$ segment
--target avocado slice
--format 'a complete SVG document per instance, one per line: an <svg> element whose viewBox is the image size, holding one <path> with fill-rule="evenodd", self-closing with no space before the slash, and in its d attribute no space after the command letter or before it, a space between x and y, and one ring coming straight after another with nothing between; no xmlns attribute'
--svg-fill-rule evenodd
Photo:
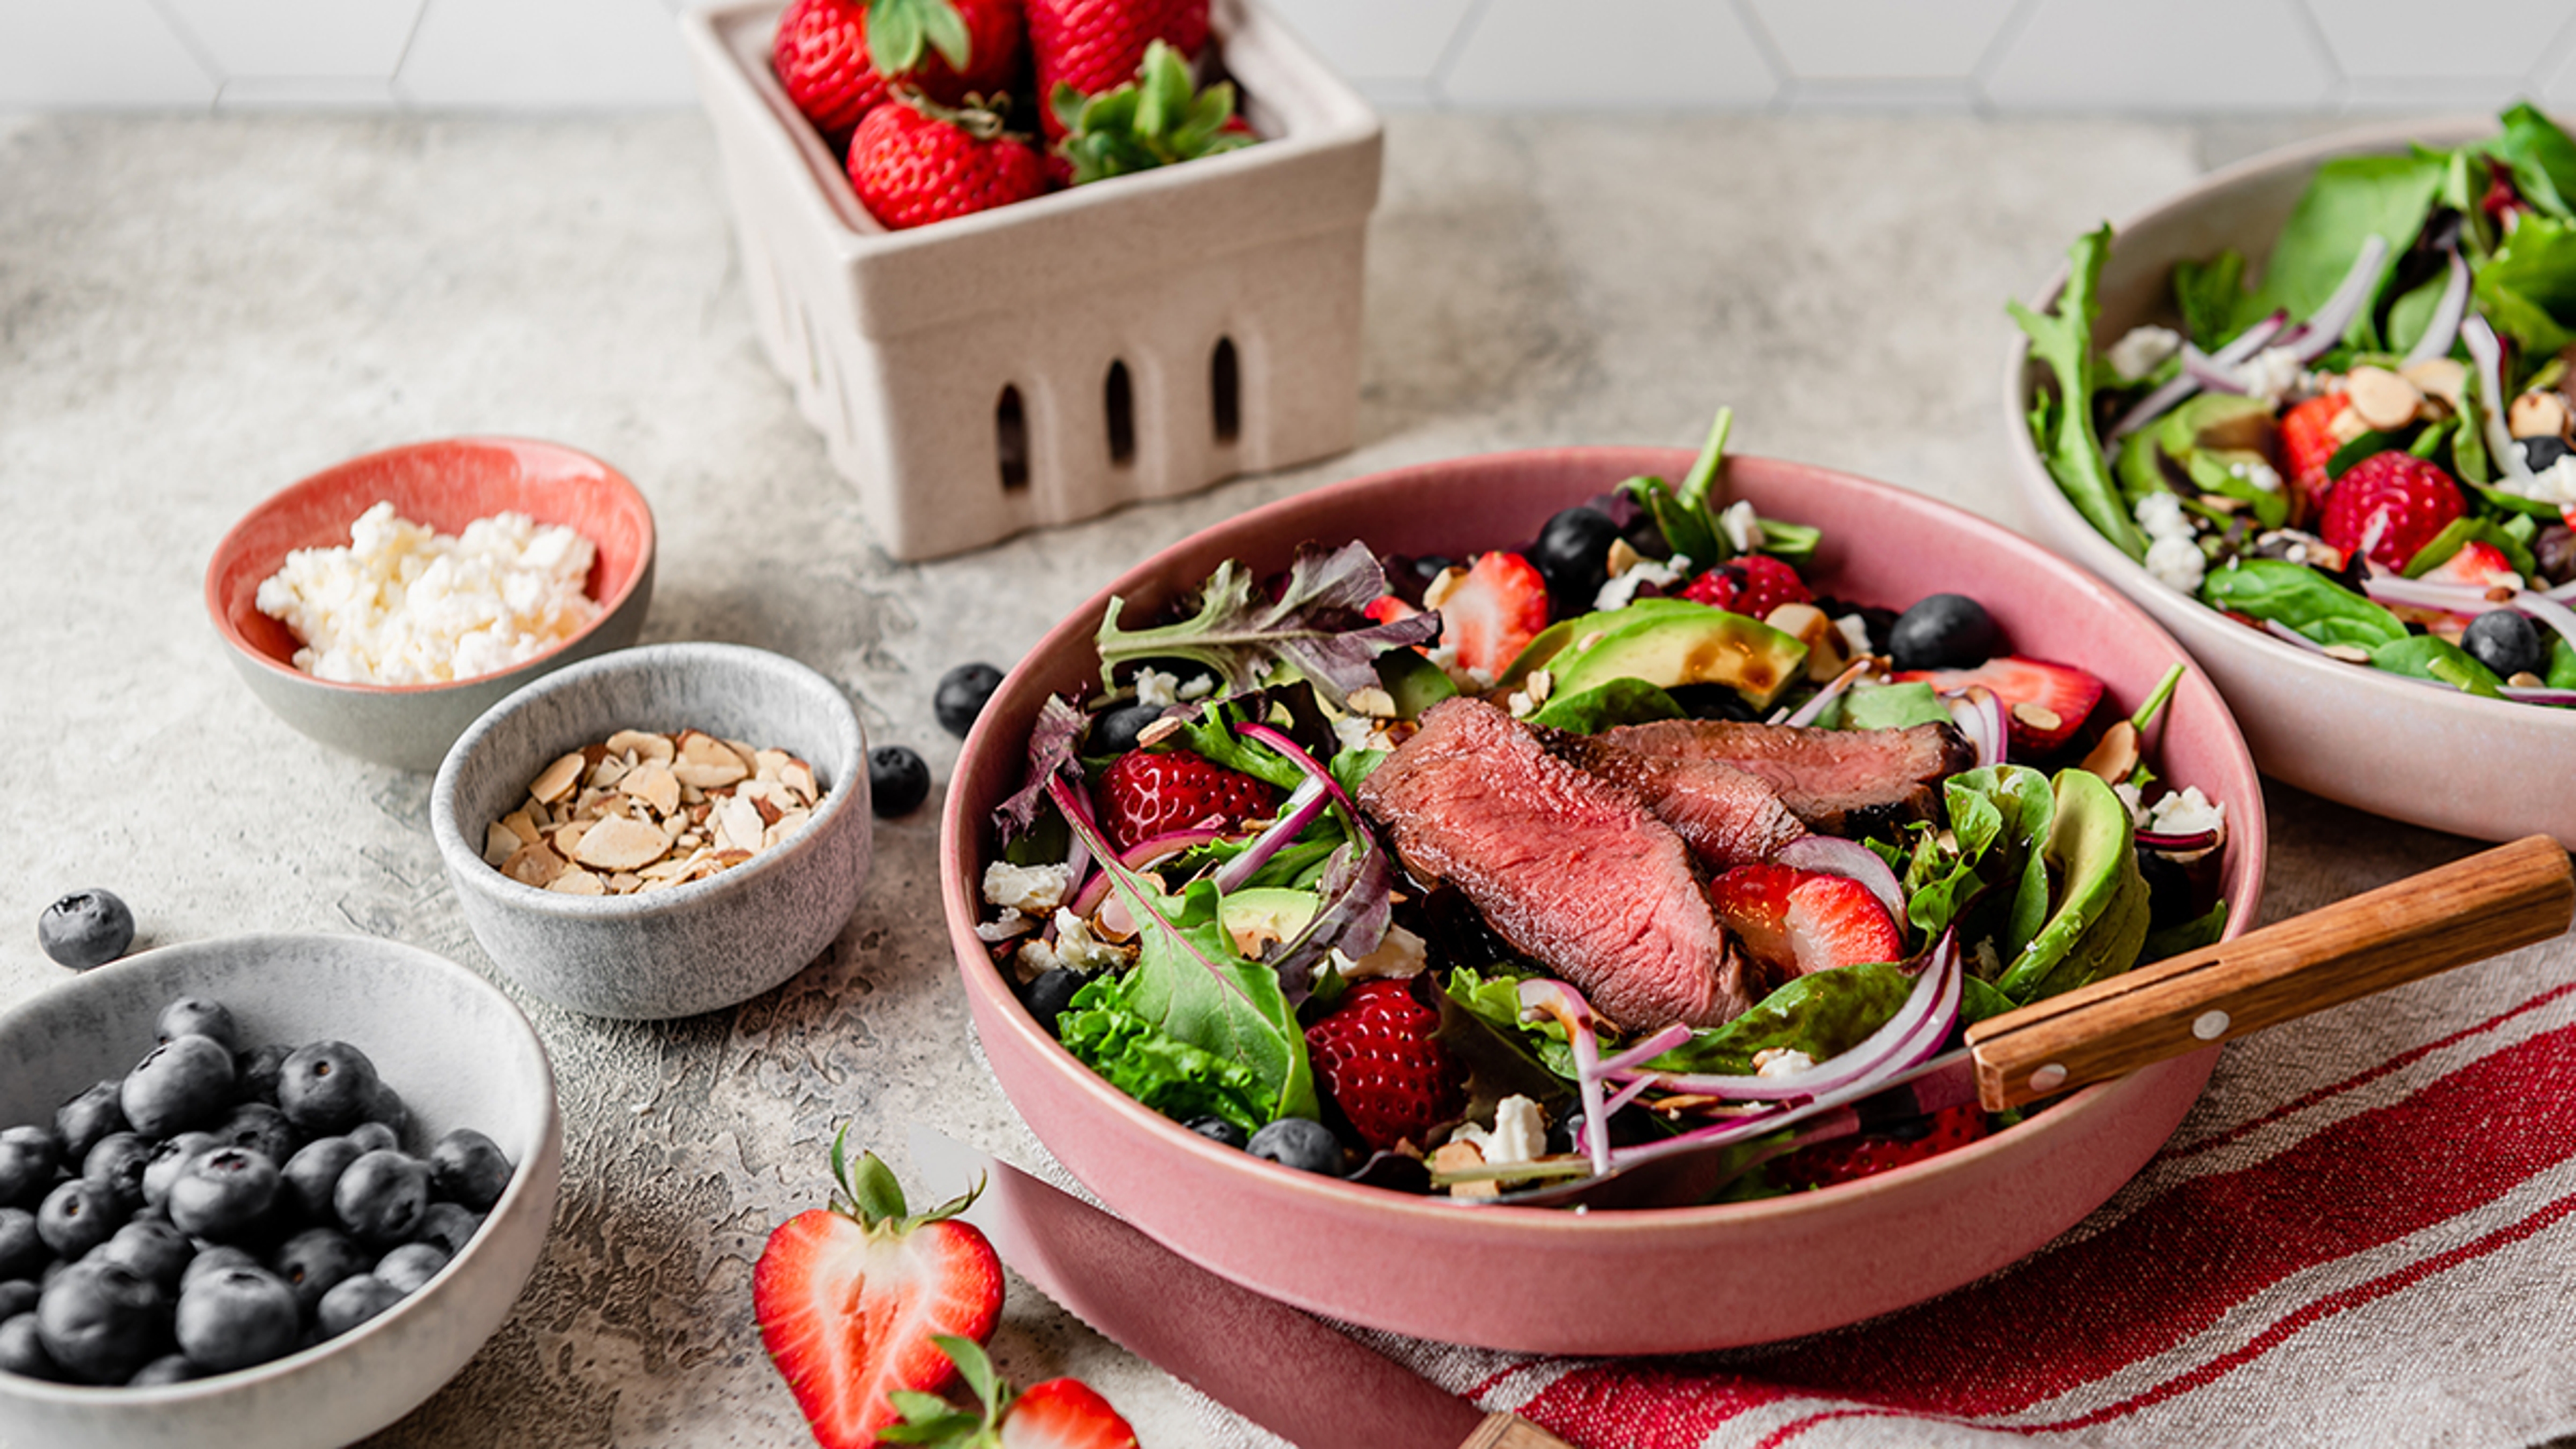
<svg viewBox="0 0 2576 1449"><path fill-rule="evenodd" d="M2266 490L2247 476L2239 476L2234 470L2241 466L2250 473L2258 466L2279 475L2267 454L2253 450L2203 448L2191 455L2186 466L2194 484L2205 493L2219 494L2247 505L2264 528L2279 528L2288 520L2288 496L2281 485Z"/></svg>
<svg viewBox="0 0 2576 1449"><path fill-rule="evenodd" d="M1665 690L1639 679L1621 677L1576 694L1556 694L1529 716L1529 724L1590 735L1616 726L1687 717L1686 712Z"/></svg>
<svg viewBox="0 0 2576 1449"><path fill-rule="evenodd" d="M1683 599L1658 597L1637 600L1621 609L1592 612L1560 621L1541 631L1507 667L1496 683L1496 689L1516 689L1529 673L1548 665L1559 655L1593 634L1605 635L1650 617L1695 611L1707 612L1707 606Z"/></svg>
<svg viewBox="0 0 2576 1449"><path fill-rule="evenodd" d="M1919 682L1879 686L1854 686L1845 692L1842 703L1839 728L1854 730L1901 728L1928 723L1948 723L1954 717L1929 683Z"/></svg>
<svg viewBox="0 0 2576 1449"><path fill-rule="evenodd" d="M2164 475L2162 453L2154 432L2144 429L2132 433L2122 442L2115 470L2124 499L2133 510L2139 501L2150 494L2173 492L2171 485Z"/></svg>
<svg viewBox="0 0 2576 1449"><path fill-rule="evenodd" d="M2048 919L1995 984L2010 997L2024 1004L2130 968L2143 944L2149 924L2148 889L2138 866L2128 807L2106 782L2077 767L2058 772L2052 785L2056 812L2044 856L2056 882L2055 905Z"/></svg>
<svg viewBox="0 0 2576 1449"><path fill-rule="evenodd" d="M1618 678L1634 678L1665 689L1697 684L1722 684L1733 688L1754 709L1765 709L1802 677L1807 648L1800 640L1749 618L1700 605L1686 605L1691 612L1658 612L1628 625L1550 665L1557 691L1577 694Z"/></svg>
<svg viewBox="0 0 2576 1449"><path fill-rule="evenodd" d="M1248 957L1258 956L1258 944L1263 940L1291 941L1303 930L1318 908L1318 898L1313 892L1286 888L1257 888L1238 891L1221 897L1219 921L1230 939ZM1253 949L1243 950L1247 942L1254 943Z"/></svg>
<svg viewBox="0 0 2576 1449"><path fill-rule="evenodd" d="M2185 401L2156 425L2157 441L2168 455L2181 460L2200 450L2262 451L2268 447L2276 430L2271 403L2254 396L2203 392Z"/></svg>
<svg viewBox="0 0 2576 1449"><path fill-rule="evenodd" d="M1400 719L1416 719L1434 705L1457 694L1456 686L1447 673L1413 648L1395 648L1378 655L1374 662L1379 679L1393 701Z"/></svg>
<svg viewBox="0 0 2576 1449"><path fill-rule="evenodd" d="M2119 465L2121 484L2133 501L2146 487L2158 453L2185 471L2197 489L2244 503L2266 528L2280 527L2286 520L2289 501L2283 486L2265 490L2230 470L2258 465L2279 474L2274 455L2278 434L2272 404L2256 397L2205 392L2186 401L2155 426L2153 452L2135 447L2135 435L2123 447Z"/></svg>

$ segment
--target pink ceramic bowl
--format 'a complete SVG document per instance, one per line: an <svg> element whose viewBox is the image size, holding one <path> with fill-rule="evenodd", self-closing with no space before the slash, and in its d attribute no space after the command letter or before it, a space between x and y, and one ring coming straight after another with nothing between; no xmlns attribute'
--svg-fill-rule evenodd
<svg viewBox="0 0 2576 1449"><path fill-rule="evenodd" d="M530 680L569 663L630 645L640 636L652 589L657 536L649 504L619 471L583 452L551 443L509 438L455 438L407 445L353 459L302 480L259 504L218 543L206 574L207 609L238 671L257 696L292 727L337 751L422 774L436 770L451 743L492 705ZM445 684L382 686L325 681L297 670L291 661L301 642L281 623L256 608L257 589L295 549L348 545L350 524L379 500L392 502L400 516L453 535L475 520L508 510L576 529L597 547L586 591L603 610L588 628L549 653L508 670Z"/></svg>
<svg viewBox="0 0 2576 1449"><path fill-rule="evenodd" d="M2028 1122L1963 1150L1843 1187L1749 1204L1589 1215L1451 1204L1294 1172L1212 1143L1135 1103L1083 1068L1022 1010L973 933L993 807L1021 784L1025 736L1045 695L1097 682L1091 638L1113 592L1147 615L1233 556L1260 572L1284 566L1297 542L1364 539L1382 552L1460 554L1527 540L1550 514L1640 472L1680 478L1692 457L1676 449L1588 448L1523 452L1426 464L1333 485L1250 512L1173 546L1128 573L1049 633L1002 685L969 738L949 794L942 849L942 897L977 1029L1002 1088L1048 1149L1119 1215L1195 1261L1262 1292L1332 1317L1417 1336L1522 1351L1594 1354L1701 1350L1817 1332L1932 1297L2032 1253L2109 1197L2158 1149L2192 1103L2215 1062L2205 1051L2078 1094ZM2121 704L2139 702L2182 651L2152 620L2096 580L2003 529L1917 495L1816 467L1748 457L1729 462L1723 490L1771 515L1823 528L1814 584L1842 598L1903 604L1944 589L1974 592L2026 653L2080 661L2103 675ZM2225 802L2232 827L2224 867L2232 934L2253 917L2264 867L2263 809L2252 761L2216 692L2196 674L2183 681L2162 731L2163 771Z"/></svg>
<svg viewBox="0 0 2576 1449"><path fill-rule="evenodd" d="M2576 849L2576 711L2478 698L2331 660L2243 625L2163 585L2091 527L2059 489L2034 448L2026 421L2038 373L2016 331L1999 393L2014 463L2013 482L2040 534L2135 600L2183 642L2232 704L2260 769L2303 790L2380 815L2484 840L2504 841L2543 832ZM2258 268L2318 164L2337 155L2404 152L2412 141L2446 149L2494 131L2491 118L2376 126L2298 145L2238 163L2120 224L2100 281L2096 339L2105 346L2142 322L2173 322L2169 275L2176 260L2203 259L2234 246ZM2062 269L2034 304L2052 310L2066 279Z"/></svg>

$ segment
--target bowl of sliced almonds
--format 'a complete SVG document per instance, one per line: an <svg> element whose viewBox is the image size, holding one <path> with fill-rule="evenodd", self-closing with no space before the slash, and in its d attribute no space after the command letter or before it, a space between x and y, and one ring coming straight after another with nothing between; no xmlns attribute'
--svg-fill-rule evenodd
<svg viewBox="0 0 2576 1449"><path fill-rule="evenodd" d="M497 965L538 996L583 1014L626 1019L672 1018L732 1005L776 986L823 952L855 910L870 860L870 809L863 732L841 688L811 668L773 653L735 645L688 642L631 649L573 666L503 700L461 735L441 766L431 796L434 833L473 934Z"/></svg>

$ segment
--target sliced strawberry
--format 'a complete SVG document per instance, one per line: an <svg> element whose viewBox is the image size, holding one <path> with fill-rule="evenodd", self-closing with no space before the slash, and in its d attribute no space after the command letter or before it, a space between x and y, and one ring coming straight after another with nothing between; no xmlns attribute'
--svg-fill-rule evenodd
<svg viewBox="0 0 2576 1449"><path fill-rule="evenodd" d="M1363 609L1363 614L1374 622L1387 623L1415 616L1420 611L1397 596L1389 594L1372 601Z"/></svg>
<svg viewBox="0 0 2576 1449"><path fill-rule="evenodd" d="M2483 540L2471 540L2442 563L2427 571L2423 577L2428 580L2464 584L2480 588L2487 588L2515 581L2518 577L2501 551Z"/></svg>
<svg viewBox="0 0 2576 1449"><path fill-rule="evenodd" d="M2330 393L2306 400L2287 410L2280 419L2279 434L2288 474L2301 505L2294 521L2314 516L2332 487L2326 469L2341 444L2333 432L2334 420L2350 406L2346 394Z"/></svg>
<svg viewBox="0 0 2576 1449"><path fill-rule="evenodd" d="M1991 1126L1980 1104L1969 1103L1930 1115L1925 1135L1909 1139L1880 1136L1861 1136L1806 1147L1786 1155L1770 1166L1769 1173L1775 1182L1798 1187L1828 1187L1928 1159L1986 1136Z"/></svg>
<svg viewBox="0 0 2576 1449"><path fill-rule="evenodd" d="M2326 502L2318 532L2325 541L2349 557L2357 552L2392 569L2401 569L2442 530L2467 512L2461 488L2436 464L2393 449L2360 460L2337 481Z"/></svg>
<svg viewBox="0 0 2576 1449"><path fill-rule="evenodd" d="M1785 920L1790 965L1801 975L1855 964L1895 961L1904 955L1901 936L1883 903L1861 882L1840 876L1813 873L1789 891Z"/></svg>
<svg viewBox="0 0 2576 1449"><path fill-rule="evenodd" d="M1137 1449L1138 1441L1132 1428L1103 1397L1080 1380L1067 1377L1043 1381L1022 1391L1002 1416L999 1442L1003 1449Z"/></svg>
<svg viewBox="0 0 2576 1449"><path fill-rule="evenodd" d="M1097 791L1102 829L1120 850L1160 835L1186 829L1234 830L1246 820L1266 815L1275 807L1276 791L1267 783L1224 768L1193 752L1176 749L1167 751L1134 750L1114 761L1101 778Z"/></svg>
<svg viewBox="0 0 2576 1449"><path fill-rule="evenodd" d="M1481 556L1437 605L1443 622L1441 644L1453 648L1459 666L1496 678L1548 624L1549 601L1544 579L1535 567L1519 554L1495 550Z"/></svg>
<svg viewBox="0 0 2576 1449"><path fill-rule="evenodd" d="M1681 591L1680 597L1757 620L1766 619L1773 610L1786 603L1811 602L1814 595L1790 564L1768 555L1750 554L1701 574Z"/></svg>
<svg viewBox="0 0 2576 1449"><path fill-rule="evenodd" d="M1788 932L1789 895L1807 873L1771 862L1736 866L1713 878L1708 889L1709 900L1722 925L1739 938L1747 950L1759 960L1785 969L1793 957Z"/></svg>
<svg viewBox="0 0 2576 1449"><path fill-rule="evenodd" d="M935 1342L976 1396L974 1407L960 1407L948 1400L921 1394L904 1394L902 1427L887 1435L886 1440L936 1449L1138 1449L1133 1429L1102 1396L1076 1378L1049 1379L1017 1393L999 1377L984 1350L971 1339L943 1336Z"/></svg>
<svg viewBox="0 0 2576 1449"><path fill-rule="evenodd" d="M1392 1150L1403 1140L1427 1147L1430 1128L1456 1117L1464 1109L1464 1071L1435 1036L1440 1014L1417 999L1407 981L1377 978L1355 982L1332 1011L1305 1029L1306 1042L1316 1079L1369 1149Z"/></svg>
<svg viewBox="0 0 2576 1449"><path fill-rule="evenodd" d="M864 1154L855 1173L848 1170L842 1142L836 1140L831 1159L842 1192L830 1208L801 1212L773 1231L754 1269L754 1307L765 1347L784 1377L823 1449L856 1449L876 1442L878 1430L900 1421L893 1394L933 1394L958 1378L955 1365L934 1338L945 1335L976 1343L989 1337L998 1319L1004 1287L998 1257L980 1230L953 1217L970 1203L972 1193L916 1216L909 1214L894 1174L871 1154Z"/></svg>
<svg viewBox="0 0 2576 1449"><path fill-rule="evenodd" d="M2061 747L2078 732L2104 694L2103 682L2089 672L2074 666L2014 656L1999 656L1973 668L1900 672L1890 677L1897 682L1927 682L1946 696L1980 684L2001 699L2008 717L2012 746L2017 753L2045 754Z"/></svg>

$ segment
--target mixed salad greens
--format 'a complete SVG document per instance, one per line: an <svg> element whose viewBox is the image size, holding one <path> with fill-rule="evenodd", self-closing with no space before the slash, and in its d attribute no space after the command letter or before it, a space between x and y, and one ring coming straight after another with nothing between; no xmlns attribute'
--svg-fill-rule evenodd
<svg viewBox="0 0 2576 1449"><path fill-rule="evenodd" d="M1388 1188L1510 1201L1511 1190L1591 1176L1697 1143L1760 1139L1765 1114L1872 1075L1892 1075L1952 1044L1967 1023L2215 939L2227 919L2216 886L2226 818L2197 791L2162 781L2149 762L2157 720L2182 666L2130 714L2079 666L2020 658L1973 599L1946 593L1902 612L1814 595L1799 567L1814 557L1818 534L1719 500L1726 415L1679 486L1640 477L1547 521L1533 544L1461 559L1380 557L1358 542L1301 548L1287 573L1265 582L1234 561L1164 619L1135 620L1115 601L1098 631L1101 690L1048 700L1032 729L1026 785L998 809L978 934L1034 1014L1076 1057L1132 1098L1221 1142ZM1737 1179L1727 1197L1759 1196L1829 1185L1975 1139L2001 1123L1973 1106L1858 1140L1804 1148ZM1619 933L1645 918L1679 946L1659 957ZM1604 954L1594 904L1646 913L1608 929L1622 946ZM1654 757L1653 749L1722 747L1736 763Z"/></svg>
<svg viewBox="0 0 2576 1449"><path fill-rule="evenodd" d="M2059 487L2093 527L2169 586L2297 646L2446 689L2552 707L2576 705L2576 477L2568 370L2576 335L2576 142L2530 105L2507 110L2495 135L2452 149L2343 157L2322 163L2250 286L2248 258L2233 250L2173 267L2171 325L2146 325L2097 348L2095 288L2114 236L2108 224L2074 243L2069 280L2052 316L2010 304L2049 378L2029 416L2033 437Z"/></svg>

